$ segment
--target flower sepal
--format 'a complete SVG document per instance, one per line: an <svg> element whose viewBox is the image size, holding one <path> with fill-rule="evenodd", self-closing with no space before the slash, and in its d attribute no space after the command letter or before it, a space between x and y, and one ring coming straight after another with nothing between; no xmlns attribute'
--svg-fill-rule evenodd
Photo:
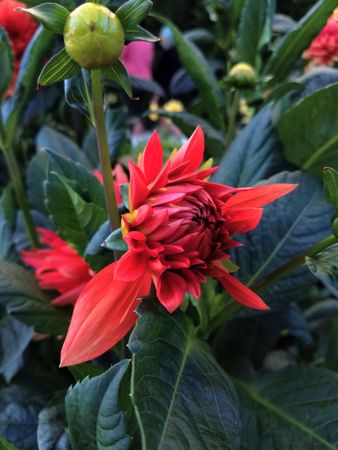
<svg viewBox="0 0 338 450"><path fill-rule="evenodd" d="M30 15L45 28L49 31L58 34L63 35L65 25L68 17L70 13L66 8L56 3L44 3L34 7L28 8L17 8L16 10L25 12Z"/></svg>

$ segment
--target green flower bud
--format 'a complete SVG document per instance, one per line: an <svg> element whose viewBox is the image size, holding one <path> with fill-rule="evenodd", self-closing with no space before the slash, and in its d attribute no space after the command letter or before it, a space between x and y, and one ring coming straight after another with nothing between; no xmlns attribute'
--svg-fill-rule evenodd
<svg viewBox="0 0 338 450"><path fill-rule="evenodd" d="M229 78L230 82L235 86L244 88L247 87L251 87L255 85L257 79L255 71L252 66L246 63L238 63L230 69Z"/></svg>
<svg viewBox="0 0 338 450"><path fill-rule="evenodd" d="M124 44L124 29L118 17L107 8L101 5L93 3L84 3L68 15L64 30L64 38L65 48L69 56L82 67L89 69L97 69L106 67L112 64L114 60L118 59L122 52Z"/></svg>

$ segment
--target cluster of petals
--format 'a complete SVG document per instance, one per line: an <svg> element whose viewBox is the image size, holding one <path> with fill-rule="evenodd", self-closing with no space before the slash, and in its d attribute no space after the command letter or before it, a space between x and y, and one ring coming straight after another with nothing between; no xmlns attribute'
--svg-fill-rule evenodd
<svg viewBox="0 0 338 450"><path fill-rule="evenodd" d="M309 48L305 51L303 55L306 59L310 60L312 65L316 66L321 65L334 65L338 60L338 24L336 18L338 16L338 12L327 21L325 26L312 42Z"/></svg>
<svg viewBox="0 0 338 450"><path fill-rule="evenodd" d="M14 55L14 74L10 89L8 90L7 95L13 95L15 83L19 69L20 69L21 59L24 52L38 26L34 19L29 15L21 11L15 11L16 8L25 8L26 4L13 0L0 0L0 27L4 28L8 35Z"/></svg>
<svg viewBox="0 0 338 450"><path fill-rule="evenodd" d="M79 295L85 286L90 280L94 274L89 265L71 246L57 235L55 231L42 228L37 229L39 235L41 244L48 247L46 248L26 250L21 252L21 257L24 262L36 269L35 274L39 282L40 289L56 291L60 294L51 302L56 306L74 305Z"/></svg>
<svg viewBox="0 0 338 450"><path fill-rule="evenodd" d="M255 309L267 309L267 306L259 296L230 274L222 262L230 259L228 251L232 248L240 245L232 235L246 233L257 226L262 216L263 206L292 191L296 185L284 184L265 185L249 188L234 188L207 181L217 168L201 167L204 151L204 138L202 129L198 127L190 138L178 151L174 151L168 161L163 166L163 153L160 141L156 131L151 137L137 164L129 163L130 178L129 189L129 212L122 216L122 232L129 249L119 260L107 266L94 277L83 290L75 306L71 323L62 351L61 365L73 365L96 357L115 345L130 329L138 319L135 310L140 298L149 295L151 284L155 286L157 299L171 313L180 306L187 291L198 300L200 296L200 285L209 276L219 280L229 294L240 303Z"/></svg>

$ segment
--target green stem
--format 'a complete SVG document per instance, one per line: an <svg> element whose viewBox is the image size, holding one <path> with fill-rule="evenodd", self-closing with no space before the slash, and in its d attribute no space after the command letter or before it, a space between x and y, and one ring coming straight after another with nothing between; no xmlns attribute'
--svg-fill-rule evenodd
<svg viewBox="0 0 338 450"><path fill-rule="evenodd" d="M106 205L110 224L113 231L120 227L120 218L115 194L113 178L109 154L109 149L108 145L106 128L104 116L103 95L101 80L101 74L100 70L91 70L91 74L92 94L94 115L96 131L96 136L103 180Z"/></svg>
<svg viewBox="0 0 338 450"><path fill-rule="evenodd" d="M13 153L12 149L7 149L3 148L3 152L7 166L14 189L17 202L22 212L25 228L29 238L32 247L34 248L38 247L39 243L38 236L34 224L30 210L24 187L22 181L18 166Z"/></svg>
<svg viewBox="0 0 338 450"><path fill-rule="evenodd" d="M334 235L330 235L303 252L298 255L292 259L287 263L252 285L253 290L257 290L260 291L265 289L280 279L299 267L304 264L306 256L313 257L333 244L337 243L337 239Z"/></svg>
<svg viewBox="0 0 338 450"><path fill-rule="evenodd" d="M338 240L334 235L330 235L303 252L296 256L287 263L274 271L251 286L254 291L262 291L269 287L272 284L304 264L306 257L313 257L330 246L338 242ZM242 305L233 300L229 300L222 311L210 322L208 329L209 334L220 326L225 324L233 315L237 311L242 308Z"/></svg>
<svg viewBox="0 0 338 450"><path fill-rule="evenodd" d="M228 123L226 139L225 144L225 150L226 152L234 138L236 129L236 120L238 111L239 103L239 99L240 95L238 90L234 90L236 91L233 93L229 114L228 119Z"/></svg>

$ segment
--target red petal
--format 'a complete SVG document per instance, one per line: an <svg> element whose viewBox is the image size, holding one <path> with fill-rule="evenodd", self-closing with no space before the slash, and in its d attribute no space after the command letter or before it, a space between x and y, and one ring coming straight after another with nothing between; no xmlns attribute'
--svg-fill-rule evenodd
<svg viewBox="0 0 338 450"><path fill-rule="evenodd" d="M183 300L186 289L186 283L183 278L174 272L166 271L158 278L154 278L154 282L156 289L157 296L161 304L171 313L177 309L181 304Z"/></svg>
<svg viewBox="0 0 338 450"><path fill-rule="evenodd" d="M141 156L139 164L140 168L144 174L147 185L148 184L155 180L162 168L163 160L163 152L160 139L158 134L156 130L155 130L149 140Z"/></svg>
<svg viewBox="0 0 338 450"><path fill-rule="evenodd" d="M202 128L198 126L187 142L182 146L175 156L172 161L172 168L176 168L180 164L185 161L189 161L189 165L188 167L189 171L193 171L197 169L201 164L203 160L204 150L204 134Z"/></svg>
<svg viewBox="0 0 338 450"><path fill-rule="evenodd" d="M296 184L271 184L269 185L259 186L251 188L238 189L234 195L227 200L224 206L224 210L234 207L249 207L258 208L263 206L293 191L298 185Z"/></svg>
<svg viewBox="0 0 338 450"><path fill-rule="evenodd" d="M129 161L130 180L129 191L129 207L131 211L139 207L144 201L147 197L149 193L145 179L143 174L139 167L138 167L131 161Z"/></svg>
<svg viewBox="0 0 338 450"><path fill-rule="evenodd" d="M228 211L226 215L227 217L226 227L228 231L231 235L235 233L239 234L243 234L256 228L260 221L263 213L263 208L235 208Z"/></svg>
<svg viewBox="0 0 338 450"><path fill-rule="evenodd" d="M134 311L138 304L138 297L149 290L150 277L145 276L133 282L125 282L114 279L117 261L102 270L89 282L82 292L76 303L68 332L61 353L61 366L69 366L81 363L97 357L111 348L125 336L137 320L137 316Z"/></svg>
<svg viewBox="0 0 338 450"><path fill-rule="evenodd" d="M117 265L115 277L119 280L128 282L129 281L133 281L143 276L146 269L146 263L147 259L144 253L137 252L133 252L127 251L118 262L118 267Z"/></svg>
<svg viewBox="0 0 338 450"><path fill-rule="evenodd" d="M210 275L220 281L223 286L228 293L236 300L240 303L248 307L255 309L261 310L265 310L270 309L259 296L253 291L243 284L237 279L231 275L221 266L214 266L214 270L211 271Z"/></svg>

